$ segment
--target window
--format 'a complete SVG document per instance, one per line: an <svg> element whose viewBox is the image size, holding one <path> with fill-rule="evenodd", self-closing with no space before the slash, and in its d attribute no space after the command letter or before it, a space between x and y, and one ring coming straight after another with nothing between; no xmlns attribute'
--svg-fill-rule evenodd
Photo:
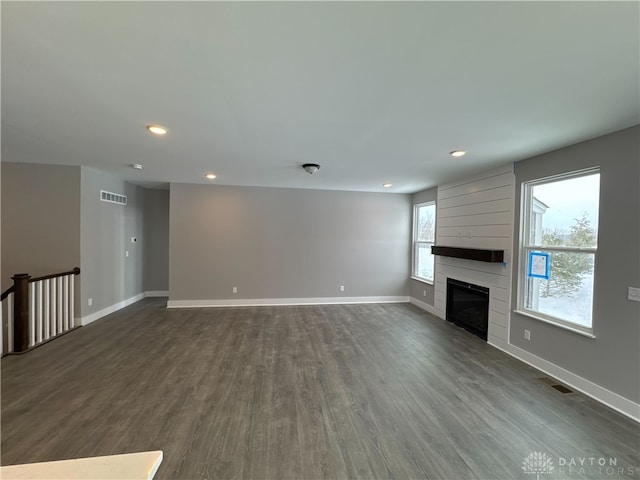
<svg viewBox="0 0 640 480"><path fill-rule="evenodd" d="M591 170L523 183L523 204L520 271L518 304L519 310L540 319L589 334L592 333L593 284L597 247L599 196L599 170Z"/></svg>
<svg viewBox="0 0 640 480"><path fill-rule="evenodd" d="M413 251L413 278L414 278L432 283L434 279L434 257L431 252L431 247L435 241L435 231L436 209L435 202L430 202L414 205Z"/></svg>

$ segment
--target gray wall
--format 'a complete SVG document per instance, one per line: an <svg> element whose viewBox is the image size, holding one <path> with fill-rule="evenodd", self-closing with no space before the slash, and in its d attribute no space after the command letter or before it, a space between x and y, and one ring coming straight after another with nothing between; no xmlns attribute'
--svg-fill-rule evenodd
<svg viewBox="0 0 640 480"><path fill-rule="evenodd" d="M520 162L516 163L516 192L520 190L521 182L599 165L601 176L598 248L595 274L593 324L595 339L588 338L515 313L511 317L510 340L513 344L635 402L640 401L640 303L627 300L627 287L640 285L640 126L625 130ZM518 252L520 199L517 194L514 252ZM512 287L512 304L517 306L517 267ZM531 342L523 339L523 329L531 330Z"/></svg>
<svg viewBox="0 0 640 480"><path fill-rule="evenodd" d="M144 208L144 189L121 180L115 177L87 167L81 167L81 244L82 298L81 311L83 317L131 298L143 292L144 228L143 222ZM125 206L100 201L100 189L127 195L129 204ZM88 298L93 298L93 306L88 306ZM137 243L131 243L131 237L137 237ZM127 250L130 256L124 255Z"/></svg>
<svg viewBox="0 0 640 480"><path fill-rule="evenodd" d="M409 296L409 272L411 199L410 195L247 187L172 184L170 203L170 300L192 300L384 296ZM232 286L238 287L238 294L232 294ZM339 285L345 285L345 293L339 291Z"/></svg>
<svg viewBox="0 0 640 480"><path fill-rule="evenodd" d="M12 284L10 277L16 273L28 273L35 277L69 270L80 265L80 167L30 164L2 162L2 256L2 291Z"/></svg>
<svg viewBox="0 0 640 480"><path fill-rule="evenodd" d="M144 282L145 290L154 292L165 291L169 290L169 190L146 189L144 207Z"/></svg>
<svg viewBox="0 0 640 480"><path fill-rule="evenodd" d="M412 279L410 281L410 296L433 307L434 305L434 286L435 285ZM433 201L437 201L437 186L414 194L412 198L412 205ZM410 220L410 236L412 235L413 219ZM412 252L409 257L412 258Z"/></svg>

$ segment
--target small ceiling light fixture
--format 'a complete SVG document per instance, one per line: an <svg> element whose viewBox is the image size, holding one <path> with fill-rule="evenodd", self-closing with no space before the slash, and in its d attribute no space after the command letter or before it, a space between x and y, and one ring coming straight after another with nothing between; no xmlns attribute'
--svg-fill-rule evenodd
<svg viewBox="0 0 640 480"><path fill-rule="evenodd" d="M146 128L152 133L156 135L164 135L168 132L167 128L160 125L150 124L152 125L147 125Z"/></svg>
<svg viewBox="0 0 640 480"><path fill-rule="evenodd" d="M385 188L389 188L393 186L393 184L391 183L384 183L382 186Z"/></svg>
<svg viewBox="0 0 640 480"><path fill-rule="evenodd" d="M141 170L143 169L143 165L139 164L131 164L131 168L135 169L136 170Z"/></svg>
<svg viewBox="0 0 640 480"><path fill-rule="evenodd" d="M465 155L466 155L467 152L464 150L455 150L449 153L453 157L461 157Z"/></svg>
<svg viewBox="0 0 640 480"><path fill-rule="evenodd" d="M312 174L316 173L320 168L320 164L307 163L302 165L303 168L307 173Z"/></svg>
<svg viewBox="0 0 640 480"><path fill-rule="evenodd" d="M212 180L216 178L216 175L212 173L208 173L204 176L208 179Z"/></svg>

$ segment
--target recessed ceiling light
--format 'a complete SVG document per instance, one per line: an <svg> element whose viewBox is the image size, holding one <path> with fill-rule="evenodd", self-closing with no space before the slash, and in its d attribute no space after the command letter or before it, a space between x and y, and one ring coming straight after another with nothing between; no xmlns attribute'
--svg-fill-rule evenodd
<svg viewBox="0 0 640 480"><path fill-rule="evenodd" d="M388 188L392 187L393 184L391 183L385 183L382 185L384 188Z"/></svg>
<svg viewBox="0 0 640 480"><path fill-rule="evenodd" d="M451 152L450 151L450 155L454 157L460 157L464 156L467 152L464 150L455 150Z"/></svg>
<svg viewBox="0 0 640 480"><path fill-rule="evenodd" d="M143 169L143 165L139 164L131 164L131 168L135 169L136 170L141 170Z"/></svg>
<svg viewBox="0 0 640 480"><path fill-rule="evenodd" d="M156 135L164 135L168 132L167 128L160 125L147 125L147 129L152 133Z"/></svg>
<svg viewBox="0 0 640 480"><path fill-rule="evenodd" d="M205 176L206 178L211 180L216 178L216 175L212 173L207 173Z"/></svg>

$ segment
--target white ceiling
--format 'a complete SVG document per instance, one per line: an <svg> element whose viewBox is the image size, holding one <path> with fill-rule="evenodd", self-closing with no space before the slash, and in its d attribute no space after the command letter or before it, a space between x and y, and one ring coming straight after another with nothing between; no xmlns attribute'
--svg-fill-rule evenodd
<svg viewBox="0 0 640 480"><path fill-rule="evenodd" d="M2 161L89 165L144 185L178 182L370 191L383 191L382 182L393 182L392 192L413 192L640 123L639 2L235 2L2 2ZM152 137L144 128L151 123L166 125L171 131L163 138ZM319 172L310 176L299 167L306 162L322 164ZM460 147L470 151L463 159L451 159L447 153ZM213 183L202 177L210 170L219 176ZM142 173L127 167L134 162L145 165Z"/></svg>

